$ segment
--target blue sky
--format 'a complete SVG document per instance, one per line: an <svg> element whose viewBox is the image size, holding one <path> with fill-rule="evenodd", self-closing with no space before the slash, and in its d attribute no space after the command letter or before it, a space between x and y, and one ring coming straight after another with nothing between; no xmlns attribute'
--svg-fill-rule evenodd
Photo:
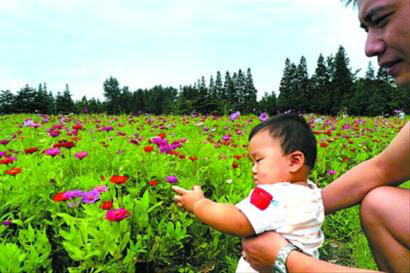
<svg viewBox="0 0 410 273"><path fill-rule="evenodd" d="M67 82L74 99L79 99L84 95L103 99L103 82L110 76L116 77L121 86L128 86L132 90L139 88L150 88L158 84L177 88L181 85L193 84L203 75L207 80L219 70L224 75L226 71L234 72L251 68L255 86L260 96L265 92L278 91L286 57L297 64L302 54L306 57L310 76L314 71L319 53L328 56L336 52L339 45L344 46L350 59L350 65L353 70L361 68L363 74L370 60L364 56L365 33L358 27L357 12L350 7L346 8L339 0L135 0L20 0L6 1L0 0L0 90L8 89L15 92L27 84L37 88L39 83L46 82L49 90L54 92L63 91ZM373 59L374 67L378 67Z"/></svg>

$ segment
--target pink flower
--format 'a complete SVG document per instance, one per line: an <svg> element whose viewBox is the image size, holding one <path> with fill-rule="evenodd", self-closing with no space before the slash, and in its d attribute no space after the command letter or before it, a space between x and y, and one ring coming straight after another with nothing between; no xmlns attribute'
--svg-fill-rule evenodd
<svg viewBox="0 0 410 273"><path fill-rule="evenodd" d="M81 160L89 155L88 154L86 151L81 151L83 152L79 152L75 154L75 157Z"/></svg>
<svg viewBox="0 0 410 273"><path fill-rule="evenodd" d="M332 175L336 174L336 171L334 170L329 170L326 172L330 175Z"/></svg>
<svg viewBox="0 0 410 273"><path fill-rule="evenodd" d="M259 120L262 122L266 121L269 117L269 116L266 112L262 112L259 116Z"/></svg>

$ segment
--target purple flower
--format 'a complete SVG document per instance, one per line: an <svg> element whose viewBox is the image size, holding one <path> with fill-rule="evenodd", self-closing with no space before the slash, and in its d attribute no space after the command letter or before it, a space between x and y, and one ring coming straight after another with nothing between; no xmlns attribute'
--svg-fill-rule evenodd
<svg viewBox="0 0 410 273"><path fill-rule="evenodd" d="M342 128L344 130L348 130L350 127L350 125L346 124L344 124Z"/></svg>
<svg viewBox="0 0 410 273"><path fill-rule="evenodd" d="M0 158L4 156L6 153L1 151L0 152Z"/></svg>
<svg viewBox="0 0 410 273"><path fill-rule="evenodd" d="M49 155L53 157L59 154L60 154L60 149L58 148L54 148L50 149L47 149L45 152L45 154Z"/></svg>
<svg viewBox="0 0 410 273"><path fill-rule="evenodd" d="M99 193L107 192L108 191L108 187L104 185L101 185L96 187L93 189Z"/></svg>
<svg viewBox="0 0 410 273"><path fill-rule="evenodd" d="M43 116L42 121L43 123L47 123L49 121L47 116Z"/></svg>
<svg viewBox="0 0 410 273"><path fill-rule="evenodd" d="M208 127L204 127L203 129L206 133L209 129Z"/></svg>
<svg viewBox="0 0 410 273"><path fill-rule="evenodd" d="M24 126L29 126L33 125L33 123L32 119L26 119L24 122Z"/></svg>
<svg viewBox="0 0 410 273"><path fill-rule="evenodd" d="M79 152L75 154L75 157L81 160L89 155L88 154L86 151L81 151L83 152Z"/></svg>
<svg viewBox="0 0 410 273"><path fill-rule="evenodd" d="M239 129L236 130L237 135L242 135L242 131Z"/></svg>
<svg viewBox="0 0 410 273"><path fill-rule="evenodd" d="M332 175L336 174L336 171L334 170L329 170L326 172L330 175Z"/></svg>
<svg viewBox="0 0 410 273"><path fill-rule="evenodd" d="M167 176L166 179L166 181L172 184L176 184L178 181L177 177L175 176Z"/></svg>
<svg viewBox="0 0 410 273"><path fill-rule="evenodd" d="M10 220L6 220L1 223L5 226L9 226L12 222Z"/></svg>
<svg viewBox="0 0 410 273"><path fill-rule="evenodd" d="M103 131L104 131L108 132L113 130L114 129L113 126L104 126L100 129Z"/></svg>
<svg viewBox="0 0 410 273"><path fill-rule="evenodd" d="M236 112L235 112L229 116L229 118L232 122L233 121L238 118L240 117L240 112L238 111Z"/></svg>
<svg viewBox="0 0 410 273"><path fill-rule="evenodd" d="M262 112L259 116L259 120L262 122L266 121L269 117L269 116L266 112Z"/></svg>
<svg viewBox="0 0 410 273"><path fill-rule="evenodd" d="M94 203L99 200L99 192L95 190L93 190L89 192L85 192L82 196L82 202L85 203Z"/></svg>
<svg viewBox="0 0 410 273"><path fill-rule="evenodd" d="M79 190L70 190L72 191L68 191L64 193L64 197L69 198L67 199L71 199L83 196L83 192Z"/></svg>
<svg viewBox="0 0 410 273"><path fill-rule="evenodd" d="M139 144L139 141L133 138L131 138L130 141L130 143L138 145L136 144Z"/></svg>

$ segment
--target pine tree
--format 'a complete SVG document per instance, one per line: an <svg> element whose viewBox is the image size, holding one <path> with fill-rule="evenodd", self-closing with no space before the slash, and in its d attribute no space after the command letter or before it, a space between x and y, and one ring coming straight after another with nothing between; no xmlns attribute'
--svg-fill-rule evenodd
<svg viewBox="0 0 410 273"><path fill-rule="evenodd" d="M345 108L349 105L353 92L353 76L350 70L349 65L349 59L346 54L344 47L340 46L335 56L334 61L334 74L333 74L331 87L332 101L331 114L337 114L341 110Z"/></svg>
<svg viewBox="0 0 410 273"><path fill-rule="evenodd" d="M119 107L120 90L119 83L117 79L111 76L110 78L105 80L103 85L104 87L104 95L106 99L106 105L108 113L109 114L118 114L120 110Z"/></svg>
<svg viewBox="0 0 410 273"><path fill-rule="evenodd" d="M16 108L14 110L18 113L32 113L36 112L35 98L36 90L26 85L26 86L18 91L16 96L15 99L15 104Z"/></svg>
<svg viewBox="0 0 410 273"><path fill-rule="evenodd" d="M217 99L222 100L226 99L224 95L224 88L222 78L220 71L217 71L215 83L215 90Z"/></svg>
<svg viewBox="0 0 410 273"><path fill-rule="evenodd" d="M247 69L247 70L245 82L245 113L250 113L254 111L257 107L257 90L254 86L253 79L250 68Z"/></svg>
<svg viewBox="0 0 410 273"><path fill-rule="evenodd" d="M236 92L235 98L236 98L235 102L237 106L236 109L242 113L247 113L246 100L246 92L245 87L246 89L246 84L245 77L241 69L239 69L236 77L235 78L235 94Z"/></svg>
<svg viewBox="0 0 410 273"><path fill-rule="evenodd" d="M311 79L311 87L312 93L311 91L310 108L310 112L324 114L328 113L330 108L330 104L331 98L329 94L330 72L326 65L325 60L322 54L320 54L317 61L317 65L314 73Z"/></svg>
<svg viewBox="0 0 410 273"><path fill-rule="evenodd" d="M293 99L292 95L294 94L293 87L294 89L295 76L296 70L297 68L295 64L291 63L289 59L287 58L285 62L285 66L283 75L280 83L278 101L277 99L278 110L282 112L289 110L294 110L293 103Z"/></svg>
<svg viewBox="0 0 410 273"><path fill-rule="evenodd" d="M292 95L294 103L293 104L294 109L300 112L305 112L309 111L310 102L309 91L309 78L308 76L306 60L304 56L302 56L298 65L296 69L295 75L295 79L294 88L292 88L293 93Z"/></svg>
<svg viewBox="0 0 410 273"><path fill-rule="evenodd" d="M11 91L9 90L1 90L0 95L0 114L10 114L15 112L15 97Z"/></svg>

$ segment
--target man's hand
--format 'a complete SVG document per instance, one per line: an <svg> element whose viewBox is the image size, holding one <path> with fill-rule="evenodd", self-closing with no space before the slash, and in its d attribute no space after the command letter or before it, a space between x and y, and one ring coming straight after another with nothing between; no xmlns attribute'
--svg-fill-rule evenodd
<svg viewBox="0 0 410 273"><path fill-rule="evenodd" d="M195 204L200 200L204 198L204 196L200 186L194 186L192 190L187 190L183 188L177 186L173 186L172 189L173 190L178 194L173 198L177 205L184 208L186 210L190 212L193 212Z"/></svg>
<svg viewBox="0 0 410 273"><path fill-rule="evenodd" d="M276 233L272 232L266 232L257 236L248 238L246 239L242 239L242 245L246 256L244 256L251 266L253 268L259 272L272 272L274 262L275 258L281 247L282 247L288 243L283 237Z"/></svg>

